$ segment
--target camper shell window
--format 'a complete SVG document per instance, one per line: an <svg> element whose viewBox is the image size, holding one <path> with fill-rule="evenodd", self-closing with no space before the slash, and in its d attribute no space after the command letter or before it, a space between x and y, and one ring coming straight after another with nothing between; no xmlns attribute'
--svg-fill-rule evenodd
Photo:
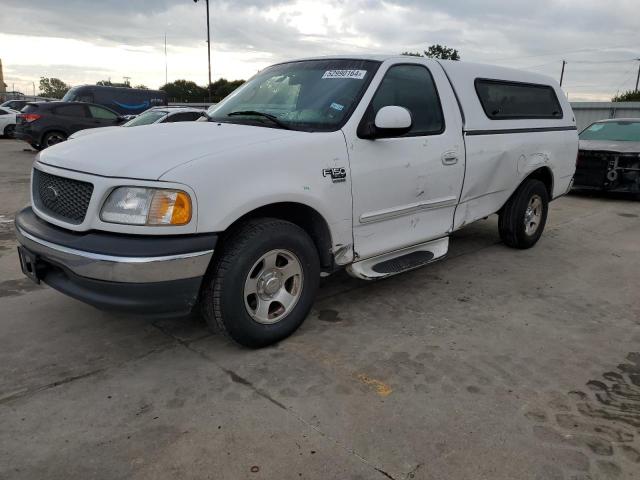
<svg viewBox="0 0 640 480"><path fill-rule="evenodd" d="M495 120L528 119L563 119L563 112L553 87L546 85L488 79L475 79L475 89L484 111L488 118Z"/></svg>

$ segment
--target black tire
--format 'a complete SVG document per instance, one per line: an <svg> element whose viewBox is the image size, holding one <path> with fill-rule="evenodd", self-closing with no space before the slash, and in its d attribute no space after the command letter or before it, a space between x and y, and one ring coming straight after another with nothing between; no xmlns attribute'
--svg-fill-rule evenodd
<svg viewBox="0 0 640 480"><path fill-rule="evenodd" d="M15 137L14 132L15 134L15 125L7 125L5 128L3 133L4 137L9 138L13 138Z"/></svg>
<svg viewBox="0 0 640 480"><path fill-rule="evenodd" d="M201 298L201 310L209 327L215 331L220 331L238 344L251 348L260 348L277 342L291 335L303 322L311 309L318 288L320 275L320 265L317 251L312 240L306 232L295 224L277 219L263 218L248 221L232 231L224 240L220 252L216 252L216 257L204 280ZM260 323L251 316L245 302L250 302L245 297L245 281L256 272L256 262L273 250L284 250L294 254L302 271L299 296L296 302L281 320L270 324Z"/></svg>
<svg viewBox="0 0 640 480"><path fill-rule="evenodd" d="M534 179L524 181L507 202L499 214L499 232L501 240L509 247L521 249L528 249L536 244L543 232L546 222L548 211L549 195L545 186L541 181ZM527 212L529 207L536 198L540 200L540 217L535 228L532 221L527 225Z"/></svg>
<svg viewBox="0 0 640 480"><path fill-rule="evenodd" d="M35 150L40 151L44 148L38 144L34 143L30 143L30 146Z"/></svg>
<svg viewBox="0 0 640 480"><path fill-rule="evenodd" d="M39 145L41 149L47 148L61 142L66 141L67 137L63 132L56 131L52 131L47 133L43 136L42 140Z"/></svg>

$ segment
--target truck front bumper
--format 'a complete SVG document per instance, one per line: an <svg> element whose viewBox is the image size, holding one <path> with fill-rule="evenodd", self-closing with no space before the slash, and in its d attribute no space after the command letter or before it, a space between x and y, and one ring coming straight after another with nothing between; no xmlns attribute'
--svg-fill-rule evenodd
<svg viewBox="0 0 640 480"><path fill-rule="evenodd" d="M52 225L36 216L31 208L26 208L16 215L16 234L20 245L20 256L23 272L37 282L42 281L52 287L72 297L102 309L129 312L148 315L175 315L188 313L196 304L202 279L210 263L217 240L217 234L158 236L127 235L93 231L84 233L71 232Z"/></svg>

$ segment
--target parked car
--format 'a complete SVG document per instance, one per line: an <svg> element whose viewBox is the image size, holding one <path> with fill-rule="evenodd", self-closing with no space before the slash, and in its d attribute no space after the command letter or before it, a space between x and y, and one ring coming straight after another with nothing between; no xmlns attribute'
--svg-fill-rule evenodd
<svg viewBox="0 0 640 480"><path fill-rule="evenodd" d="M574 188L619 192L640 193L640 118L619 118L595 122L580 133L579 153L577 161Z"/></svg>
<svg viewBox="0 0 640 480"><path fill-rule="evenodd" d="M160 123L169 123L195 121L204 116L206 110L188 107L154 107L134 117L120 126L123 127L132 127ZM69 136L69 139L74 139L94 133L104 132L116 128L121 128L116 126L98 128L81 130Z"/></svg>
<svg viewBox="0 0 640 480"><path fill-rule="evenodd" d="M152 107L157 106L167 106L167 97L166 92L158 90L140 89L121 87L116 87L93 85L82 85L70 89L64 96L62 100L68 102L73 101L91 103L101 105L109 108L123 115L139 114Z"/></svg>
<svg viewBox="0 0 640 480"><path fill-rule="evenodd" d="M57 101L46 103L42 102L28 103L17 117L15 133L16 138L26 141L35 149L40 150L64 141L72 134L79 130L101 127L118 125L123 121L117 113L103 106L86 103Z"/></svg>
<svg viewBox="0 0 640 480"><path fill-rule="evenodd" d="M0 107L0 133L5 137L9 138L13 138L16 124L16 116L19 112L16 111L9 108Z"/></svg>
<svg viewBox="0 0 640 480"><path fill-rule="evenodd" d="M14 110L19 111L29 102L26 100L8 100L1 104L0 103L0 108L8 108Z"/></svg>
<svg viewBox="0 0 640 480"><path fill-rule="evenodd" d="M506 68L403 56L313 58L267 67L207 113L209 121L157 125L152 128L122 128L60 144L39 154L32 171L32 205L18 213L15 220L23 272L36 281L42 281L71 296L101 308L167 315L201 309L209 325L248 347L261 347L281 340L296 330L310 311L322 272L327 275L341 268L359 279L372 280L411 270L446 257L450 233L491 214L499 214L499 234L507 246L523 249L535 246L545 227L549 201L569 191L579 144L573 112L557 82L545 76Z"/></svg>

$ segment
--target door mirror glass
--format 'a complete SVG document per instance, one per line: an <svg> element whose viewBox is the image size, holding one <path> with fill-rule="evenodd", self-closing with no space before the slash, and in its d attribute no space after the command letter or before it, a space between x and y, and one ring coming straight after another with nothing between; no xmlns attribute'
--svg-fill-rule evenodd
<svg viewBox="0 0 640 480"><path fill-rule="evenodd" d="M412 124L412 116L408 109L398 106L384 106L376 114L374 123L377 130L393 130L396 135L403 130L410 131Z"/></svg>

